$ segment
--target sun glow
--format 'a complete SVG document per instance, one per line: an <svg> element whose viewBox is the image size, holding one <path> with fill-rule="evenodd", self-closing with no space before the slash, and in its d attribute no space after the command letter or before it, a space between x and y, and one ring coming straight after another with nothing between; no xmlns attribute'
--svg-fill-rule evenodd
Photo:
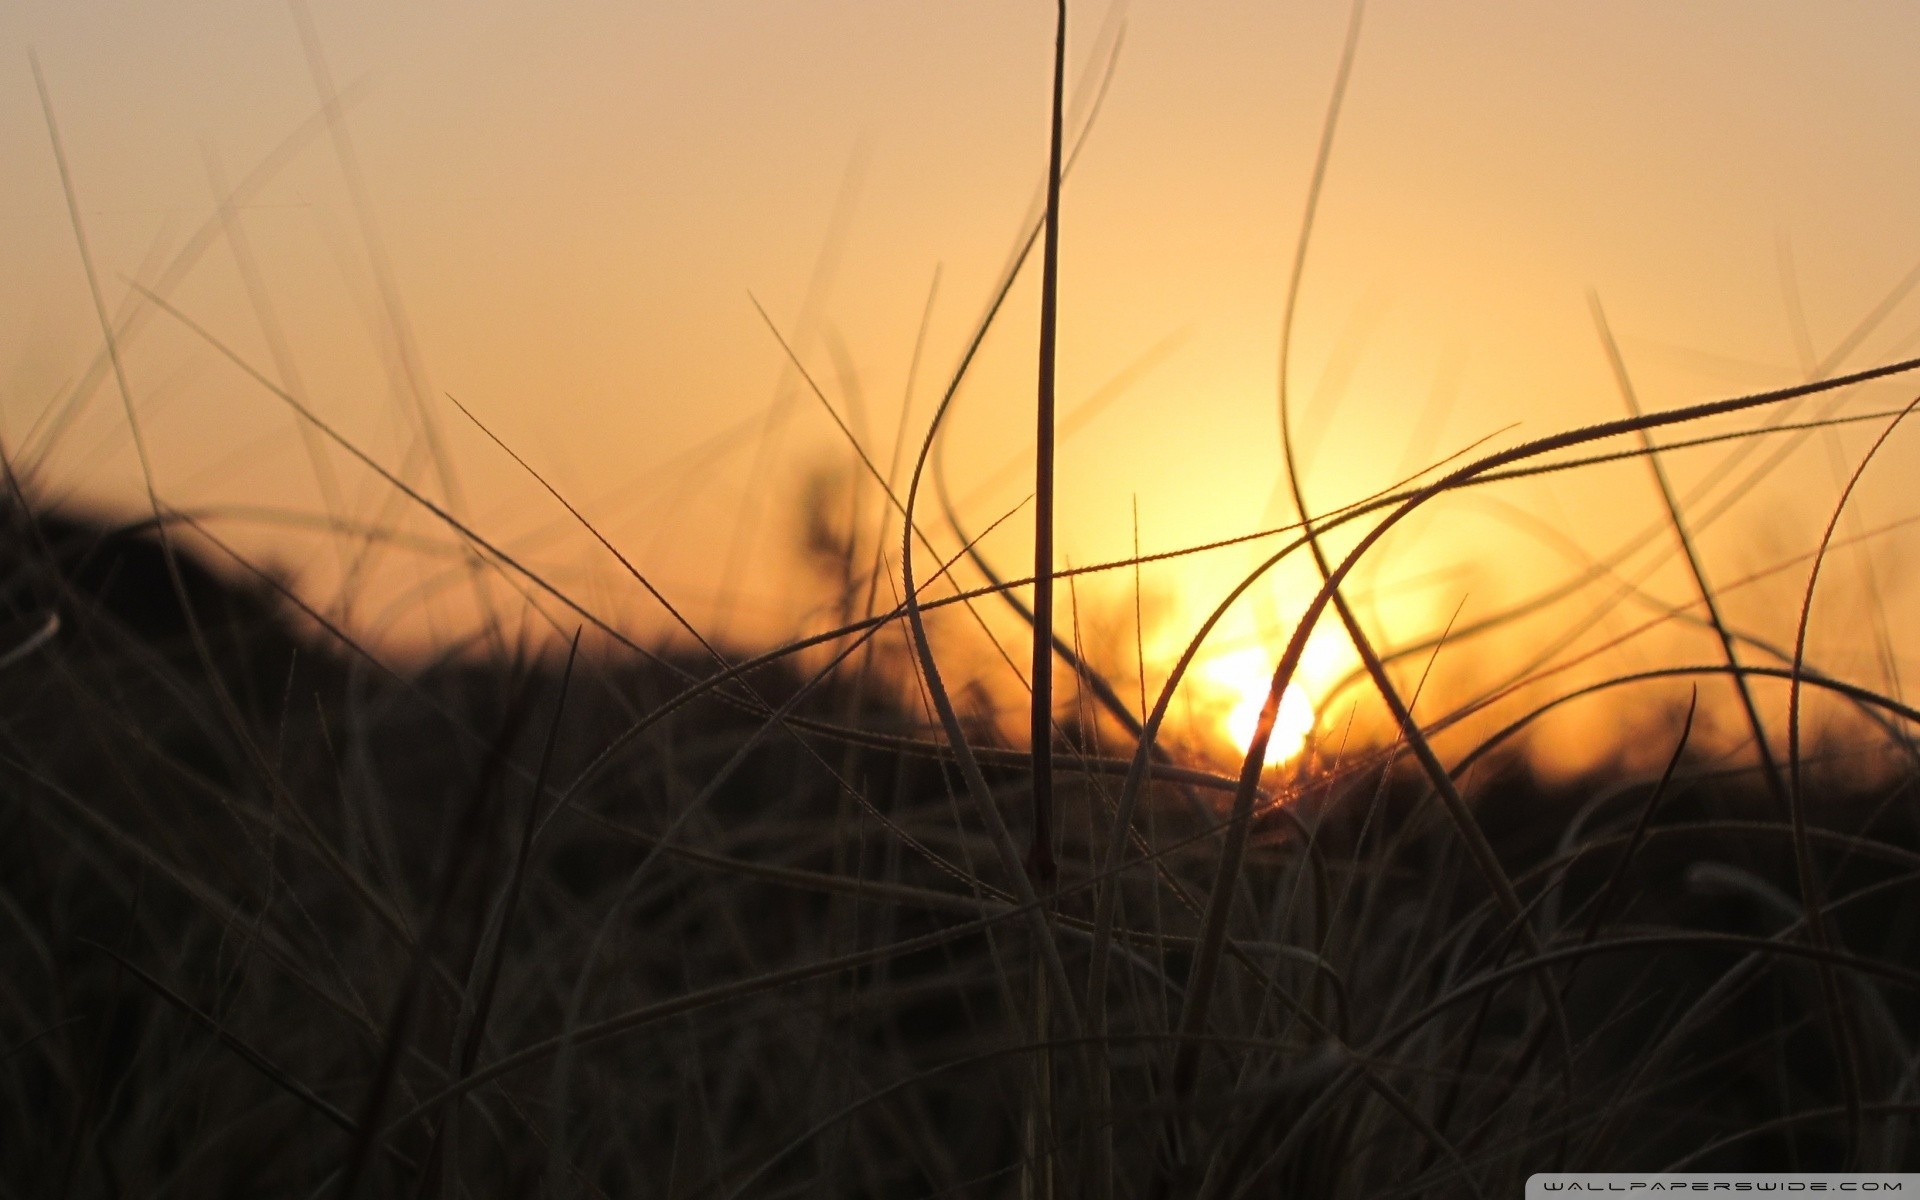
<svg viewBox="0 0 1920 1200"><path fill-rule="evenodd" d="M1235 747L1243 752L1250 746L1272 679L1275 664L1262 649L1248 649L1230 652L1209 660L1201 670L1201 679L1224 701L1218 726ZM1312 705L1299 683L1290 683L1283 695L1265 756L1266 766L1280 765L1294 758L1303 750L1317 720Z"/></svg>

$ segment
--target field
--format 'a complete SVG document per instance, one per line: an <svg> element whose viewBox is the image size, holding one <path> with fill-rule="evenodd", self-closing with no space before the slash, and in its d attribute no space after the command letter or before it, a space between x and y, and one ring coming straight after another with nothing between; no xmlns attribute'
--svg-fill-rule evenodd
<svg viewBox="0 0 1920 1200"><path fill-rule="evenodd" d="M1805 382L1666 407L1642 404L1598 297L1590 310L1626 415L1434 450L1401 481L1345 506L1318 510L1304 492L1286 380L1301 284L1361 26L1356 8L1323 123L1279 335L1281 445L1293 520L1234 539L1255 565L1151 663L1141 574L1217 552L1207 544L1068 565L1054 547L1061 237L1075 228L1061 192L1100 103L1073 117L1062 4L1042 201L934 407L889 458L761 308L808 402L824 406L844 444L796 503L813 631L763 641L710 634L473 411L454 406L676 623L642 636L575 581L523 557L415 471L387 466L168 291L134 280L121 316L108 311L47 89L40 94L103 342L86 385L119 396L142 473L144 512L91 507L9 447L0 544L0 1196L1511 1197L1539 1170L1920 1170L1920 714L1898 692L1899 592L1848 597L1845 643L1882 639L1880 677L1822 667L1843 551L1894 580L1899 558L1852 506L1900 454L1918 359L1845 363L1920 279L1912 275ZM347 578L379 554L438 554L431 587L470 616L460 633L395 649L156 486L121 353L131 313L168 324L294 415L313 459L351 467L439 540L319 518ZM1472 498L1539 478L1612 473L1653 494L1680 601L1610 642L1590 607L1594 589L1637 593L1620 551L1415 636L1382 636L1373 566L1409 528L1434 539ZM1008 570L947 492L940 428L1021 280L1038 292L1031 496L1002 519L1030 528L1032 569ZM1791 498L1816 537L1737 581L1709 564L1699 503L1668 464L1715 454L1732 492L1769 487L1788 447L1817 437L1848 450L1831 499ZM1183 676L1223 671L1209 635L1281 570L1310 579L1224 723L1194 712ZM1595 749L1571 767L1535 734L1574 710ZM1756 579L1780 589L1769 626L1746 628L1733 598ZM1340 689L1305 667L1325 637L1352 648ZM1610 652L1648 631L1687 652L1643 661ZM1121 620L1080 601L1081 586L1131 603Z"/></svg>

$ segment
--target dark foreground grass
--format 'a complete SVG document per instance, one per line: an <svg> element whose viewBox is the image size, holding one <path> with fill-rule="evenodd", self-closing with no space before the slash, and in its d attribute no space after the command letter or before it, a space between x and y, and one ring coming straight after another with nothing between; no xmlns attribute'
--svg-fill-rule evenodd
<svg viewBox="0 0 1920 1200"><path fill-rule="evenodd" d="M1062 181L1093 119L1065 129L1065 3L1059 3L1046 199L949 381L905 488L846 433L902 540L897 563L825 520L809 527L842 582L837 630L751 657L683 627L682 649L637 644L461 520L450 478L430 497L354 445L170 298L169 276L133 292L295 411L317 465L332 444L446 528L487 621L478 648L393 670L146 485L151 519L120 527L38 506L7 467L0 547L0 1196L1510 1196L1540 1169L1920 1167L1920 816L1913 708L1810 669L1804 658L1819 569L1854 485L1849 482L1810 566L1791 652L1730 626L1694 547L1698 526L1659 465L1662 454L1738 437L1721 469L1845 419L1886 421L1853 483L1913 408L1836 416L1845 390L1912 371L1920 359L1834 375L1910 281L1800 387L1644 412L1595 303L1629 416L1433 466L1402 487L1306 521L1282 388L1281 431L1300 524L1276 552L1219 603L1154 698L1131 704L1083 660L1055 610L1052 536L1053 361ZM1466 710L1417 722L1389 667L1434 645L1379 649L1349 603L1355 569L1404 518L1461 490L1626 457L1647 460L1696 588L1720 657L1549 695L1512 729L1594 689L1694 679L1694 700L1630 766L1548 787L1503 731L1443 758L1432 738L1475 729ZM1034 245L1043 247L1034 578L1001 581L949 500L937 440L969 365ZM1227 608L1291 553L1311 556L1324 584L1281 646L1266 709L1236 777L1179 757L1164 734L1179 679ZM1358 651L1393 741L1324 749L1296 771L1262 771L1264 744L1310 635L1336 619ZM1003 746L927 634L926 609L1005 599L1032 631L1030 747ZM61 175L113 376L146 467L130 386L63 161ZM1289 329L1360 19L1355 10L1288 290ZM1605 563L1455 635L1473 646L1614 572ZM1878 739L1824 742L1802 727L1810 692L1857 707ZM1714 695L1737 697L1750 734L1744 759L1693 744ZM1510 681L1550 686L1579 630ZM530 598L518 629L490 605L492 575ZM336 102L309 35L326 121L347 158ZM1784 721L1756 700L1758 680L1786 682ZM962 558L986 586L958 597L946 569ZM1698 422L1749 411L1765 424L1697 433ZM1055 670L1073 680L1071 715L1050 697ZM1796 425L1796 407L1824 392L1834 404ZM1769 474L1766 462L1722 494L1723 505Z"/></svg>
<svg viewBox="0 0 1920 1200"><path fill-rule="evenodd" d="M212 568L205 544L176 526L171 570L155 533L33 511L6 509L4 705L0 725L0 1185L6 1195L1514 1195L1528 1172L1553 1168L1914 1167L1920 968L1920 842L1911 765L1864 774L1805 750L1801 832L1759 776L1688 753L1683 720L1651 767L1548 788L1515 760L1475 769L1465 798L1525 913L1522 937L1424 778L1394 746L1349 753L1256 799L1205 1028L1181 1034L1235 783L1191 770L1150 783L1113 869L1096 872L1127 764L1091 761L1085 737L1058 747L1057 882L1037 928L943 745L847 669L815 681L785 659L717 686L710 658L663 653L652 663L604 643L386 671L332 639L257 578ZM1024 759L970 729L984 783L1016 827L1030 794ZM1812 936L1795 850L1807 852L1827 937ZM1087 993L1095 944L1106 946L1099 994Z"/></svg>

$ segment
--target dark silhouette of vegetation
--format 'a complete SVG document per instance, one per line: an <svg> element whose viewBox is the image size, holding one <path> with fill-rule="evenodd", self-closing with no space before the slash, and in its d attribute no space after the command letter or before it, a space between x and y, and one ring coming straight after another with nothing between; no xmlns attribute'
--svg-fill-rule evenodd
<svg viewBox="0 0 1920 1200"><path fill-rule="evenodd" d="M773 1194L795 1189L878 1196L1013 1192L1034 1145L1056 1160L1054 1187L1074 1195L1089 1143L1104 1142L1119 1181L1160 1175L1175 1194L1502 1194L1547 1166L1766 1168L1911 1165L1920 849L1910 769L1864 781L1806 754L1807 848L1823 885L1831 942L1813 944L1796 890L1796 838L1758 776L1688 755L1679 727L1665 770L1545 786L1517 755L1476 774L1474 814L1524 906L1538 949L1526 958L1420 773L1384 746L1296 777L1294 800L1255 815L1212 1022L1199 1036L1195 1087L1167 1108L1178 1008L1227 811L1203 778L1156 783L1121 869L1106 1025L1096 1043L1036 1027L1024 999L1038 969L1008 875L957 800L950 758L882 689L770 665L746 689L715 686L712 662L671 653L641 665L606 648L424 663L395 674L329 640L264 578L214 569L185 529L172 536L173 572L150 523L128 527L8 507L5 628L59 630L7 664L0 730L0 899L7 915L3 1186L12 1194L420 1194ZM1073 735L1060 753L1061 869L1050 921L1068 972L1080 974L1096 923L1093 845L1117 783ZM1834 969L1861 1053L1860 1108L1850 1115L1818 984L1819 965ZM991 788L1017 813L1022 757L972 730ZM1529 972L1554 980L1574 1051L1562 1062ZM1032 1134L1032 1063L1050 1046L1047 1136ZM1090 1065L1105 1080L1096 1109L1077 1073ZM1140 1135L1174 1119L1173 1153Z"/></svg>

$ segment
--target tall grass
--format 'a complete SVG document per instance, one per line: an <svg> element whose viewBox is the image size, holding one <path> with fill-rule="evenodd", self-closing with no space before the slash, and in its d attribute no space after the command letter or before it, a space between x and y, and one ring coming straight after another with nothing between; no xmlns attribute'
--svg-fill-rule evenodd
<svg viewBox="0 0 1920 1200"><path fill-rule="evenodd" d="M485 638L401 667L226 542L217 516L180 511L150 486L150 512L127 524L56 509L30 455L7 454L0 554L0 948L0 1195L1511 1196L1530 1172L1559 1168L1914 1168L1920 1097L1920 848L1912 706L1808 663L1820 573L1858 484L1915 406L1791 421L1802 403L1914 372L1916 359L1836 375L1843 353L1792 388L1644 411L1596 299L1593 310L1629 415L1440 461L1361 503L1317 512L1294 472L1284 366L1319 193L1360 28L1357 8L1323 137L1281 334L1281 427L1298 522L1235 540L1275 548L1217 603L1152 690L1136 614L1131 664L1088 650L1075 591L1081 578L1130 574L1213 546L1069 567L1052 552L1062 187L1111 74L1110 58L1069 130L1065 3L1058 3L1044 200L925 427L915 459L876 454L768 317L799 376L848 440L847 489L883 501L877 523L833 485L816 489L809 529L834 619L819 633L753 652L705 635L613 540L462 407L676 622L677 637L647 643L484 533L445 482L436 496L380 462L316 414L283 362L263 371L171 296L171 275L132 288L142 307L200 339L452 540L452 583L484 597ZM1523 619L1566 615L1617 561L1415 645L1383 645L1355 606L1358 571L1407 520L1506 482L1642 459L1698 599L1647 624L1703 623L1720 656L1558 687L1573 639L1428 717L1393 668L1498 645ZM1884 424L1853 470L1810 557L1790 651L1734 625L1694 546L1704 521L1661 464L1732 440L1724 476L1756 449L1864 418ZM939 440L979 346L1038 247L1041 304L1032 574L1004 579L960 519L940 467ZM1321 581L1282 644L1255 734L1232 772L1175 733L1182 682L1237 601L1303 553ZM1690 684L1655 746L1574 782L1543 780L1514 748L1548 715L1591 694ZM1326 727L1299 761L1270 769L1264 751L1313 633L1337 619L1387 720L1377 738ZM1010 742L933 619L990 605L1011 611L1030 635L1025 742ZM1805 715L1810 693L1858 708L1871 735L1816 737ZM130 421L136 411L69 181L73 225ZM1747 728L1734 755L1700 746L1702 721L1733 703ZM339 100L308 37L326 119L346 160ZM329 514L351 558L377 544ZM499 581L528 598L519 615L492 606ZM1695 429L1746 412L1760 424Z"/></svg>

